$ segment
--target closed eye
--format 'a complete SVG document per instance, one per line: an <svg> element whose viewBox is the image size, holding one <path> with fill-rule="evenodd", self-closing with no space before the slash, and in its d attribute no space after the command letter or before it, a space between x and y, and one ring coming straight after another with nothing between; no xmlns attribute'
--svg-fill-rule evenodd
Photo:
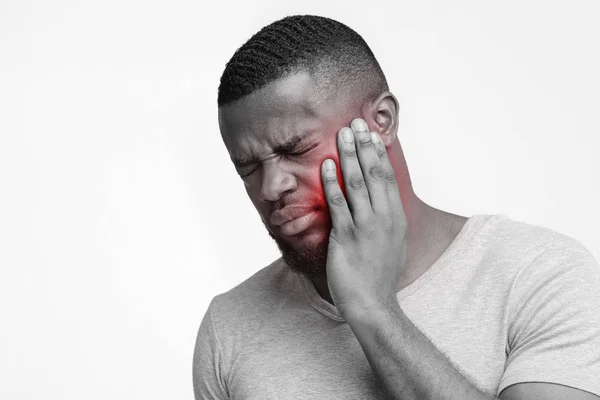
<svg viewBox="0 0 600 400"><path fill-rule="evenodd" d="M245 178L250 176L251 175L255 172L257 168L252 169L251 171L243 173L239 173L239 175L241 178Z"/></svg>

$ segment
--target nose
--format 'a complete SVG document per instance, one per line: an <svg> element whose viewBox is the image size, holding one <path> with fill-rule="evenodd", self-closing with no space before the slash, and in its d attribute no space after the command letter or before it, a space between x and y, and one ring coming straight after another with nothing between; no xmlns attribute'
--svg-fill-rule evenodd
<svg viewBox="0 0 600 400"><path fill-rule="evenodd" d="M273 202L279 200L282 194L295 191L297 188L297 182L293 174L288 171L284 171L281 166L274 163L264 163L262 170L263 175L260 196L261 201L269 201Z"/></svg>

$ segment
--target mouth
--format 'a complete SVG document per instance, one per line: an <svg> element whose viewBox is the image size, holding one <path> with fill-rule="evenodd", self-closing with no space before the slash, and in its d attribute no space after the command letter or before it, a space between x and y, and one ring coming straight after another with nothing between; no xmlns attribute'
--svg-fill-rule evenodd
<svg viewBox="0 0 600 400"><path fill-rule="evenodd" d="M291 236L296 235L307 229L315 220L318 215L318 211L315 207L297 206L287 206L272 213L270 220L271 224L277 226L282 234L286 236Z"/></svg>
<svg viewBox="0 0 600 400"><path fill-rule="evenodd" d="M316 220L318 216L318 211L312 210L303 215L300 216L287 221L278 226L282 235L287 236L292 236L297 235L301 233L311 227Z"/></svg>

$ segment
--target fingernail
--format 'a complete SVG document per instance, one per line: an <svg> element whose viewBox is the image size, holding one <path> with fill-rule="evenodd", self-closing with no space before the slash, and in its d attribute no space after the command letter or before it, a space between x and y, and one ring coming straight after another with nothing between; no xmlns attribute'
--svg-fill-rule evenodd
<svg viewBox="0 0 600 400"><path fill-rule="evenodd" d="M381 142L380 137L377 133L373 132L371 132L371 136L373 144L374 143L379 143Z"/></svg>
<svg viewBox="0 0 600 400"><path fill-rule="evenodd" d="M333 170L335 169L335 165L334 161L330 159L326 159L325 162L325 169L328 170Z"/></svg>
<svg viewBox="0 0 600 400"><path fill-rule="evenodd" d="M350 143L353 141L353 137L354 135L351 129L349 128L344 128L342 132L343 137L345 142Z"/></svg>
<svg viewBox="0 0 600 400"><path fill-rule="evenodd" d="M368 127L365 121L359 118L356 119L351 122L352 129L353 129L358 132L361 132L368 131Z"/></svg>

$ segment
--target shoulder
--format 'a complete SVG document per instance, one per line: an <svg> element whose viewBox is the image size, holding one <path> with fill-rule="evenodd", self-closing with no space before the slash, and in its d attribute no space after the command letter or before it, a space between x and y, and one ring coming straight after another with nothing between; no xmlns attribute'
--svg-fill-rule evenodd
<svg viewBox="0 0 600 400"><path fill-rule="evenodd" d="M494 227L488 233L489 248L488 257L499 257L506 258L508 262L518 267L514 272L521 274L528 270L537 270L562 266L572 266L579 265L583 268L598 269L598 264L593 254L576 238L566 235L548 227L515 220L504 215L495 215L490 225Z"/></svg>
<svg viewBox="0 0 600 400"><path fill-rule="evenodd" d="M499 387L499 391L513 384L532 381L557 383L591 391L597 393L600 388L595 382L600 370L600 315L597 311L600 307L600 267L595 257L579 240L547 228L535 227L530 230L541 238L539 246L517 272L512 283L508 301L507 350L508 357L504 375Z"/></svg>
<svg viewBox="0 0 600 400"><path fill-rule="evenodd" d="M600 270L597 260L587 247L579 240L549 228L516 221L512 221L513 226L520 226L520 233L513 241L513 246L518 246L519 242L525 243L525 247L536 251L530 251L530 260L525 264L520 272L522 279L541 274L560 274L569 271L573 274L584 274L597 279L600 275Z"/></svg>
<svg viewBox="0 0 600 400"><path fill-rule="evenodd" d="M595 315L600 307L600 267L595 257L579 240L544 227L529 225L530 238L521 237L521 239L536 243L537 247L529 246L532 250L513 275L508 300L511 330L515 339L529 335L536 331L553 331L549 327L565 327L569 325L574 329L587 321L597 321L600 330L600 319ZM534 325L539 329L532 329Z"/></svg>

